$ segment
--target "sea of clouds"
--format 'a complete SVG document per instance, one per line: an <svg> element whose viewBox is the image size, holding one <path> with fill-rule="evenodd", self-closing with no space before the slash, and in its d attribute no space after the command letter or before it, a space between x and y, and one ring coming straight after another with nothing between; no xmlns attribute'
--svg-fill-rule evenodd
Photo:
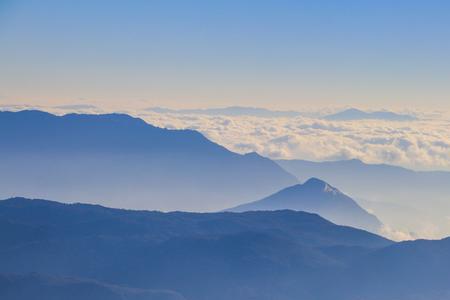
<svg viewBox="0 0 450 300"><path fill-rule="evenodd" d="M401 166L417 170L450 170L450 115L443 113L434 113L414 112L418 120L410 121L361 120L351 121L328 121L321 117L329 112L310 113L306 116L283 118L277 117L267 118L251 116L217 116L193 114L158 113L143 109L120 111L143 119L152 125L172 129L191 129L200 131L208 138L238 153L256 152L267 157L275 159L300 159L316 161L358 159L368 163L382 163ZM418 232L414 234L406 230L398 230L386 223L380 233L394 240L406 240L421 237L435 238L440 236L439 229L434 221L423 221ZM68 113L91 113L95 114L117 112L117 110L106 110L90 105L72 105L56 107L5 105L0 110L39 109L61 115Z"/></svg>
<svg viewBox="0 0 450 300"><path fill-rule="evenodd" d="M318 118L297 117L289 118L265 118L246 116L231 117L225 116L189 115L148 113L138 113L138 115L150 123L161 127L177 129L187 128L200 131L207 137L235 152L244 153L255 151L262 155L275 159L300 159L316 161L353 159L360 159L367 163L383 163L401 166L418 170L450 170L450 120L442 115L424 116L418 120L405 122L374 120L340 121L329 121Z"/></svg>
<svg viewBox="0 0 450 300"><path fill-rule="evenodd" d="M190 129L197 130L213 141L239 153L256 152L264 156L274 159L299 159L317 161L359 159L367 163L382 163L395 165L417 170L450 170L450 115L440 112L427 113L421 112L413 112L419 120L411 121L359 120L353 121L329 121L319 117L324 112L309 113L309 117L303 116L284 118L268 118L249 116L215 116L194 114L190 115L173 113L156 113L144 109L140 110L126 110L121 112L142 118L152 125L172 129ZM59 114L64 114L69 112L86 113L101 113L112 112L90 105L81 104L53 107L9 106L2 106L4 110L15 110L35 108L44 110Z"/></svg>

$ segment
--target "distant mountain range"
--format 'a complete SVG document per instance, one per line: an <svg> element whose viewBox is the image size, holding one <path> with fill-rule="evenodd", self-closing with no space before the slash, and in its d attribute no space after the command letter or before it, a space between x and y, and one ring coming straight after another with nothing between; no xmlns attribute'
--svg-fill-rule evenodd
<svg viewBox="0 0 450 300"><path fill-rule="evenodd" d="M292 111L278 111L261 108L249 107L233 106L231 107L218 108L200 109L173 109L157 107L152 107L147 109L147 111L159 113L186 114L191 114L210 115L215 116L219 115L230 116L245 116L268 117L294 117L302 115L300 112Z"/></svg>
<svg viewBox="0 0 450 300"><path fill-rule="evenodd" d="M320 162L314 162L299 160L279 160L278 163L289 172L297 176L301 182L311 177L318 177L339 187L339 189L350 195L364 207L375 213L384 223L389 224L404 231L424 237L434 238L450 235L450 227L448 221L450 209L450 172L414 171L399 167L382 164L366 164L359 160Z"/></svg>
<svg viewBox="0 0 450 300"><path fill-rule="evenodd" d="M185 300L185 298L176 293L168 291L157 291L127 288L109 284L104 284L97 281L91 280L72 278L47 276L34 273L22 275L10 274L0 274L0 298L4 300L26 300L30 299L43 300L135 300Z"/></svg>
<svg viewBox="0 0 450 300"><path fill-rule="evenodd" d="M335 225L314 214L290 211L275 211L236 213L189 213L179 212L167 213L111 209L99 206L80 204L69 205L50 201L17 198L0 201L0 273L9 275L0 275L0 298L6 300L51 299L90 299L85 295L98 295L98 299L141 300L145 299L230 300L267 299L364 300L437 300L448 299L450 292L448 281L450 274L450 240L394 243L376 235L349 227ZM154 293L161 293L155 299Z"/></svg>
<svg viewBox="0 0 450 300"><path fill-rule="evenodd" d="M122 114L91 115L75 114L57 116L41 111L22 111L18 112L0 112L0 197L23 196L60 199L67 202L89 201L114 207L165 210L212 211L222 209L268 195L284 187L297 183L297 179L270 160L253 153L242 155L232 152L210 141L198 132L190 130L168 130L152 126L139 119Z"/></svg>
<svg viewBox="0 0 450 300"><path fill-rule="evenodd" d="M415 116L404 114L398 114L393 112L385 111L366 112L358 109L351 108L337 113L325 116L324 118L328 120L338 121L361 120L375 120L398 121L409 121L418 120Z"/></svg>
<svg viewBox="0 0 450 300"><path fill-rule="evenodd" d="M303 184L298 184L284 189L263 199L253 202L237 206L229 210L235 212L277 210L288 209L316 213L329 220L338 224L350 226L368 230L372 232L378 232L381 228L381 223L374 215L370 214L359 206L355 201L335 188L323 181L316 178L311 178Z"/></svg>

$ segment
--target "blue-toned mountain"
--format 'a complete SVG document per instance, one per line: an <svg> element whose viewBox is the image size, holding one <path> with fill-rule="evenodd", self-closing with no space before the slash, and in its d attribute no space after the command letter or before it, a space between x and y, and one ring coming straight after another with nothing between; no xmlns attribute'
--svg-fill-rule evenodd
<svg viewBox="0 0 450 300"><path fill-rule="evenodd" d="M393 244L388 240L362 230L336 225L316 215L303 212L287 211L232 213L197 213L175 212L169 213L112 209L94 205L76 204L64 204L50 201L17 198L0 201L0 273L28 274L35 272L53 277L89 278L103 284L91 287L97 289L105 285L115 285L144 290L171 290L190 300L224 299L296 299L300 296L315 295L315 299L326 299L332 291L318 286L318 282L329 281L348 267L350 257L354 259Z"/></svg>
<svg viewBox="0 0 450 300"><path fill-rule="evenodd" d="M338 224L351 226L368 230L372 232L378 232L381 228L382 224L375 216L369 213L359 206L355 201L332 186L323 181L316 178L311 178L303 184L298 184L284 189L274 194L259 200L232 208L230 211L240 212L245 211L255 211L276 210L289 209L319 214L319 215Z"/></svg>
<svg viewBox="0 0 450 300"><path fill-rule="evenodd" d="M414 171L400 167L383 164L368 164L358 160L315 162L300 160L280 160L276 162L290 173L298 177L301 182L311 177L317 177L335 185L342 191L350 195L363 207L368 209L381 219L383 223L404 232L408 232L415 236L425 238L440 238L450 235L450 229L448 219L450 208L450 172L440 171Z"/></svg>
<svg viewBox="0 0 450 300"><path fill-rule="evenodd" d="M369 120L373 120L396 121L413 121L418 119L414 116L406 114L400 114L388 111L380 111L368 112L353 108L352 108L323 117L328 120L335 121L346 121Z"/></svg>
<svg viewBox="0 0 450 300"><path fill-rule="evenodd" d="M335 300L383 300L437 300L448 299L450 292L448 281L450 274L450 240L430 241L421 240L395 243L365 231L334 224L314 214L286 210L280 211L260 211L240 213L197 213L175 212L169 213L112 209L96 205L76 204L64 204L50 201L17 198L0 201L0 274L0 296L2 300L55 299L74 299L74 295L87 300L92 294L100 299L142 300L147 299L227 300L270 299L292 300L296 299ZM33 292L42 298L33 297Z"/></svg>
<svg viewBox="0 0 450 300"><path fill-rule="evenodd" d="M146 209L203 211L221 209L272 193L280 188L297 183L296 178L285 171L275 163L255 153L244 155L236 154L210 141L198 132L190 130L169 130L152 126L139 119L121 114L93 115L73 114L57 116L41 111L21 111L17 112L0 112L0 163L2 170L0 177L0 197L10 197L16 195L59 199L66 202L86 201L117 207Z"/></svg>

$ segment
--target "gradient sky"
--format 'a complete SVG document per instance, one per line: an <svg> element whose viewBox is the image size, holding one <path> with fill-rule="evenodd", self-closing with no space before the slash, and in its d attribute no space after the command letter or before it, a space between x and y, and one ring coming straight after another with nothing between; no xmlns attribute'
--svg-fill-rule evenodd
<svg viewBox="0 0 450 300"><path fill-rule="evenodd" d="M46 0L0 0L0 104L31 104L54 105L81 103L124 108L130 107L161 106L188 108L235 105L258 106L281 109L294 109L329 106L353 106L373 108L415 108L450 109L450 1L381 0L329 1L244 1L184 1Z"/></svg>

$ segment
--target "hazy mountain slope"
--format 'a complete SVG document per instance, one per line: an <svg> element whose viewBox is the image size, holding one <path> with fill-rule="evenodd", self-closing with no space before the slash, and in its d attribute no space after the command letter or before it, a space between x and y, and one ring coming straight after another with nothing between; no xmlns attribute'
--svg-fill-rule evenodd
<svg viewBox="0 0 450 300"><path fill-rule="evenodd" d="M241 205L229 210L231 211L240 212L244 211L273 210L288 209L304 211L318 214L338 224L356 227L375 232L381 229L381 223L374 215L370 214L359 206L355 201L335 188L323 181L315 178L311 178L303 184L299 184L282 190L261 200Z"/></svg>
<svg viewBox="0 0 450 300"><path fill-rule="evenodd" d="M189 130L168 130L154 127L139 119L120 114L100 115L85 115L71 114L60 117L38 111L0 112L0 162L2 169L0 176L0 197L23 195L32 197L55 198L68 202L85 201L119 207L170 210L217 210L268 194L288 185L294 184L296 179L270 160L256 154L238 155L208 140L198 132Z"/></svg>
<svg viewBox="0 0 450 300"><path fill-rule="evenodd" d="M140 211L107 208L99 205L81 204L67 204L44 200L32 200L24 198L13 198L0 201L0 221L5 224L1 227L2 232L1 239L15 239L6 241L10 246L23 240L46 238L51 234L57 237L61 234L65 237L71 234L114 235L122 235L142 234L159 239L189 235L232 234L243 232L283 233L286 237L315 246L325 246L340 245L378 247L390 244L387 240L376 235L348 227L336 225L315 214L287 210L279 211L235 213L230 212L212 213L204 213ZM38 234L43 227L47 230L45 236ZM13 234L15 229L19 230L19 234ZM64 229L73 229L68 232ZM319 233L321 238L316 239ZM58 227L52 226L58 223Z"/></svg>
<svg viewBox="0 0 450 300"><path fill-rule="evenodd" d="M334 273L342 271L348 261L344 255L326 253L335 246L344 249L354 257L392 244L392 242L364 231L335 225L316 215L291 211L235 213L168 213L120 210L88 205L69 205L47 201L18 198L0 202L1 237L0 242L0 273L22 273L37 272L50 275L89 278L112 284L144 289L160 289L176 291L189 299L296 299L300 295L318 295L318 299L328 293L317 288L318 279L332 281Z"/></svg>
<svg viewBox="0 0 450 300"><path fill-rule="evenodd" d="M221 300L275 299L288 300L303 299L326 300L381 300L443 300L450 295L448 280L450 276L450 240L395 243L364 231L332 224L317 215L292 211L275 211L236 213L168 213L111 209L99 206L79 204L71 205L48 201L17 198L0 201L0 273L28 274L33 271L48 275L27 275L19 281L16 274L10 279L0 276L0 294L19 286L21 291L32 292L38 288L45 288L46 293L67 299L74 293L88 289L100 298L109 294L112 300L120 292L127 299L151 299L155 292L147 291L149 298L128 298L145 292L141 290L171 290L162 294L169 297L155 299L177 299L179 293L188 300L216 299ZM69 277L90 279L65 279Z"/></svg>
<svg viewBox="0 0 450 300"><path fill-rule="evenodd" d="M450 228L447 223L450 209L450 172L418 172L398 167L386 165L376 165L366 164L358 160L327 162L314 162L298 160L279 160L278 163L289 172L295 175L302 181L312 177L317 177L329 182L356 199L362 206L371 210L385 223L406 232L414 232L419 236L431 238L442 237L450 234Z"/></svg>
<svg viewBox="0 0 450 300"><path fill-rule="evenodd" d="M415 299L420 300L437 299L450 299L450 288L448 284L448 280L450 271L450 238L432 241L422 240L411 241L399 243L373 252L353 264L347 278L348 284L354 285L355 289L349 294L358 295L363 299L374 300L380 299L395 300L404 300Z"/></svg>
<svg viewBox="0 0 450 300"><path fill-rule="evenodd" d="M385 111L366 112L364 111L352 108L353 109L348 109L337 113L325 116L324 118L328 120L335 121L340 121L363 120L376 120L397 121L411 121L416 120L416 117L410 115L402 114L398 114L393 112Z"/></svg>
<svg viewBox="0 0 450 300"><path fill-rule="evenodd" d="M61 300L61 299L68 300L166 300L184 300L182 296L176 293L167 291L153 291L125 288L112 285L103 284L96 281L71 278L45 276L34 273L26 275L0 274L0 298L3 300Z"/></svg>

